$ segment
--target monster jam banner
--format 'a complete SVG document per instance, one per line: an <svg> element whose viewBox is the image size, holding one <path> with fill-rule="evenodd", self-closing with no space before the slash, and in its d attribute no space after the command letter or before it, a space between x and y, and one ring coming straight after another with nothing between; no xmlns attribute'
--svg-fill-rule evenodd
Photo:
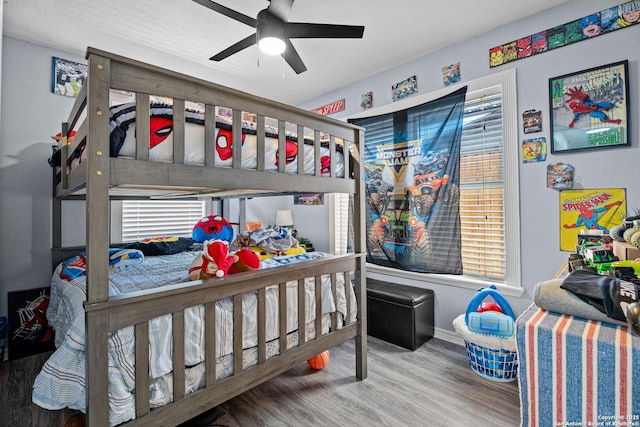
<svg viewBox="0 0 640 427"><path fill-rule="evenodd" d="M441 98L407 109L373 117L349 120L365 129L365 165L367 212L367 261L380 265L412 271L434 273L462 274L459 204L459 159L466 87Z"/></svg>

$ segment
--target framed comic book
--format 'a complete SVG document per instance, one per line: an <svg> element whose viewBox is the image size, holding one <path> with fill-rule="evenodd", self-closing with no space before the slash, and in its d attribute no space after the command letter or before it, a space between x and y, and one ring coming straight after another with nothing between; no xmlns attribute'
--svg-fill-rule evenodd
<svg viewBox="0 0 640 427"><path fill-rule="evenodd" d="M598 149L630 145L629 116L628 62L627 60L556 77L549 79L549 91L551 134L551 152L554 153L593 149Z"/></svg>

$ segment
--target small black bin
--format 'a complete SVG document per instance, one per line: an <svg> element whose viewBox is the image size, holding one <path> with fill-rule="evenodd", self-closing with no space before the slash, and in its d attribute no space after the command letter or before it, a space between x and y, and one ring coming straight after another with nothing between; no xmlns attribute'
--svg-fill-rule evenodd
<svg viewBox="0 0 640 427"><path fill-rule="evenodd" d="M367 278L367 326L369 335L411 350L416 349L434 336L434 294L432 290L397 284Z"/></svg>

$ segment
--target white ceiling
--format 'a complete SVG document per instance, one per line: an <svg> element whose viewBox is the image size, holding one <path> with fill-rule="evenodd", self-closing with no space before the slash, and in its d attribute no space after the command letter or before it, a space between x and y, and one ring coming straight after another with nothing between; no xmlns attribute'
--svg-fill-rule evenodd
<svg viewBox="0 0 640 427"><path fill-rule="evenodd" d="M406 0L296 0L288 21L356 25L365 25L364 39L293 39L293 44L309 70L297 76L281 58L259 55L255 45L220 62L209 61L209 57L254 32L253 28L222 15L189 0L4 0L3 28L6 35L82 56L90 46L202 78L264 97L295 105L356 82L374 74L469 39L493 29L564 3L569 0L450 0L430 1ZM254 18L268 4L268 0L217 0L223 5Z"/></svg>

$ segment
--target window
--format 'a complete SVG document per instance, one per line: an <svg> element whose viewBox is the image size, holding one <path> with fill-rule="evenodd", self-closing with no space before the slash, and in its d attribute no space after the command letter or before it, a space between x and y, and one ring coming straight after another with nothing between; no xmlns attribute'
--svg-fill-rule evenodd
<svg viewBox="0 0 640 427"><path fill-rule="evenodd" d="M113 201L111 207L112 217L111 240L116 243L134 241L152 237L169 236L191 236L193 225L205 215L205 202L189 200L124 200L120 201Z"/></svg>
<svg viewBox="0 0 640 427"><path fill-rule="evenodd" d="M462 252L464 275L437 275L439 283L474 288L490 283L520 286L519 176L518 172L519 156L517 110L515 70L508 70L468 82L468 87L465 105L465 118L462 139L460 170L461 191L460 210L462 233ZM367 269L412 278L424 277L424 273L415 273L370 265ZM413 105L418 105L452 92L450 87L417 97L412 100ZM397 108L393 104L360 113L361 117L385 114ZM402 108L411 107L405 103Z"/></svg>
<svg viewBox="0 0 640 427"><path fill-rule="evenodd" d="M465 115L461 141L460 176L460 206L462 258L464 274L494 280L504 281L506 270L505 256L504 195L504 169L502 119L502 97L500 93L465 100Z"/></svg>
<svg viewBox="0 0 640 427"><path fill-rule="evenodd" d="M349 242L348 234L350 229L348 221L349 217L349 204L350 198L349 194L341 193L335 193L333 196L333 214L331 217L335 223L332 226L335 231L334 242L334 253L338 255L347 253L351 248L348 249L348 240Z"/></svg>

